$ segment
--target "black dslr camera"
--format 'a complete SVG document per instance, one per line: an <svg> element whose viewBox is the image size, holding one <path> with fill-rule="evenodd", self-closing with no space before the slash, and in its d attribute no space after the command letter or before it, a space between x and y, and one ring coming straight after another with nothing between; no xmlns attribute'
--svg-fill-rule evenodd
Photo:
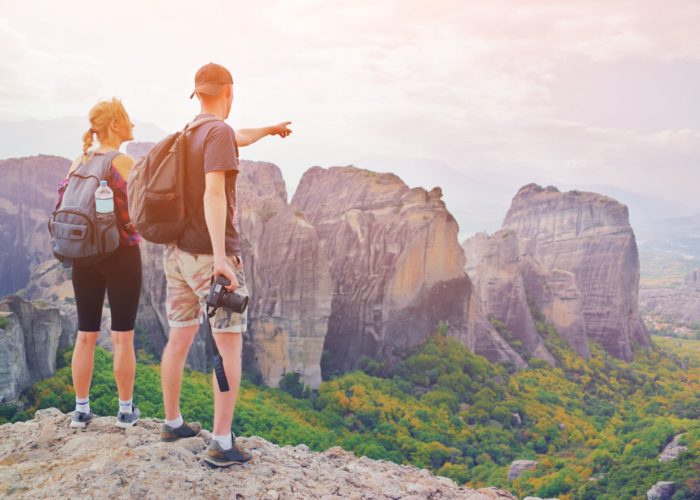
<svg viewBox="0 0 700 500"><path fill-rule="evenodd" d="M230 285L230 280L220 275L216 279L212 285L207 300L207 305L213 309L221 307L237 313L243 313L248 304L248 296L234 292L228 291L225 287Z"/></svg>

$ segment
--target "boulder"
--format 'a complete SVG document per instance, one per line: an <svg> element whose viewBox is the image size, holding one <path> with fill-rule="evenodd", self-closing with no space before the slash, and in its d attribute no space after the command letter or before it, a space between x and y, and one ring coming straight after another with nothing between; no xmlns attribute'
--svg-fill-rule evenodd
<svg viewBox="0 0 700 500"><path fill-rule="evenodd" d="M653 485L651 489L647 491L647 500L670 500L672 497L675 490L675 483L668 481L659 481Z"/></svg>
<svg viewBox="0 0 700 500"><path fill-rule="evenodd" d="M524 472L530 470L535 470L539 462L531 460L517 460L512 462L508 472L507 477L508 481L512 481L518 478Z"/></svg>
<svg viewBox="0 0 700 500"><path fill-rule="evenodd" d="M666 462L672 461L678 458L680 454L688 450L688 448L679 444L680 440L684 435L683 433L675 436L673 438L665 447L661 453L659 457L659 462L665 463Z"/></svg>

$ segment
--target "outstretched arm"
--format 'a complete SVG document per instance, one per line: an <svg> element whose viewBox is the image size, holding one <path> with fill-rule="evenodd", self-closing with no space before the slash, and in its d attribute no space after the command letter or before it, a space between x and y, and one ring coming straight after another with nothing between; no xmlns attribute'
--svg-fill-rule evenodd
<svg viewBox="0 0 700 500"><path fill-rule="evenodd" d="M238 147L244 147L254 143L260 139L269 135L278 135L284 138L293 132L288 126L292 123L288 121L271 126L258 128L239 129L235 133Z"/></svg>

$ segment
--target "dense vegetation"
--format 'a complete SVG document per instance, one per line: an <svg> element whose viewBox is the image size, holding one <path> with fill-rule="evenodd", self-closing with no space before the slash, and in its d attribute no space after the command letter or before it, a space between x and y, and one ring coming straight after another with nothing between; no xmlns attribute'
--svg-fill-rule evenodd
<svg viewBox="0 0 700 500"><path fill-rule="evenodd" d="M536 359L529 360L532 368L515 373L473 354L457 342L440 334L428 339L422 347L395 367L386 367L380 360L361 359L361 369L323 383L317 392L303 386L296 374L288 374L277 389L262 387L251 378L244 380L233 429L240 435L258 435L282 445L304 443L318 451L337 444L367 457L415 464L474 487L498 485L522 496L573 498L645 498L646 491L658 480L676 481L676 498L700 498L700 349L689 339L681 346L666 338L651 352L636 352L634 362L626 363L611 357L594 344L592 358L586 361L569 351L550 326L537 324L546 335L548 348L557 356L558 365L555 369ZM0 405L0 421L27 419L38 408L54 406L68 413L74 405L69 366L64 366L51 378L38 383L23 396L26 411ZM188 420L199 420L211 429L212 413L211 376L188 370L182 387L183 413ZM163 417L158 367L153 359L141 353L137 373L135 400L144 415ZM96 354L91 404L98 415L116 414L117 398L111 367L111 354L100 349ZM657 456L666 444L679 432L688 451L672 462L660 463ZM516 459L537 459L538 467L510 483L505 479L510 462Z"/></svg>

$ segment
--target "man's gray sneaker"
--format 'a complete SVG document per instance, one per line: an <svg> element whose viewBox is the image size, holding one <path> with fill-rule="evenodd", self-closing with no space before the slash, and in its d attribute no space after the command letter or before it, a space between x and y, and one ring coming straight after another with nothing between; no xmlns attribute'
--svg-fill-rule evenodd
<svg viewBox="0 0 700 500"><path fill-rule="evenodd" d="M184 422L179 428L173 428L164 423L161 428L161 441L166 442L171 442L183 438L187 438L197 436L200 434L201 430L200 424L196 422L190 423Z"/></svg>
<svg viewBox="0 0 700 500"><path fill-rule="evenodd" d="M248 452L236 445L235 436L232 431L232 449L224 450L218 442L212 439L204 459L207 464L213 467L227 467L236 464L244 464L252 459L252 455Z"/></svg>
<svg viewBox="0 0 700 500"><path fill-rule="evenodd" d="M91 410L88 414L77 411L73 411L71 420L70 427L75 428L85 428L90 421L94 418L94 414Z"/></svg>
<svg viewBox="0 0 700 500"><path fill-rule="evenodd" d="M139 421L140 417L140 410L132 404L132 413L127 413L119 412L116 419L116 427L125 429L134 425Z"/></svg>

